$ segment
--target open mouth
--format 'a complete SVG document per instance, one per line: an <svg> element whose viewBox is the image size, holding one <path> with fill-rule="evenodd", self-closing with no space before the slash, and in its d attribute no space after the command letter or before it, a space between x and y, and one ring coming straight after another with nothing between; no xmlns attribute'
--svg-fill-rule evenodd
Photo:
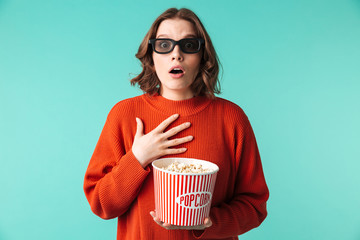
<svg viewBox="0 0 360 240"><path fill-rule="evenodd" d="M184 72L180 69L176 68L173 69L169 72L173 74L179 74Z"/></svg>
<svg viewBox="0 0 360 240"><path fill-rule="evenodd" d="M180 65L176 66L173 66L169 72L170 76L174 79L178 79L183 77L185 75L185 71L183 67Z"/></svg>

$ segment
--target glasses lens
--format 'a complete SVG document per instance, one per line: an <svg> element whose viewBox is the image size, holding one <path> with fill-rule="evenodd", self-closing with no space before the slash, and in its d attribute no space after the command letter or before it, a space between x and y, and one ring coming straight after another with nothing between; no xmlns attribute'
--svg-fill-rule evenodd
<svg viewBox="0 0 360 240"><path fill-rule="evenodd" d="M200 47L200 41L197 39L184 39L180 41L180 46L183 52L188 53L194 53L199 51Z"/></svg>
<svg viewBox="0 0 360 240"><path fill-rule="evenodd" d="M159 39L155 41L155 50L159 52L167 52L171 51L173 44L170 40L168 40Z"/></svg>

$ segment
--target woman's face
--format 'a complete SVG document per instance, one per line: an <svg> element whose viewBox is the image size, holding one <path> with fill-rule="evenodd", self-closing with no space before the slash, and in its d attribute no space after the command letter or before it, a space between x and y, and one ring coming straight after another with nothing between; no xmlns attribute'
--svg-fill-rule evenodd
<svg viewBox="0 0 360 240"><path fill-rule="evenodd" d="M179 45L176 45L172 52L165 54L159 54L153 51L152 56L156 73L161 83L160 89L160 93L163 97L174 100L182 100L191 98L194 96L190 87L198 73L201 60L201 56L202 49L200 52L193 54L184 53L180 50ZM156 38L169 38L177 41L186 38L196 38L196 33L192 23L182 19L176 18L174 19L167 19L161 22L156 34ZM175 66L183 69L183 74L176 74L170 73L171 69Z"/></svg>

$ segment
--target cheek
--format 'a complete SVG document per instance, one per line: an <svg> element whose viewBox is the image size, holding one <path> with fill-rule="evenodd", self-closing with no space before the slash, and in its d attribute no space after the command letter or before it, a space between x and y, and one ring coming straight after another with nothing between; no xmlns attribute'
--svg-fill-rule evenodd
<svg viewBox="0 0 360 240"><path fill-rule="evenodd" d="M153 60L155 69L157 73L157 74L161 74L166 68L166 64L165 66L166 61L161 56L157 55L154 55L153 53Z"/></svg>
<svg viewBox="0 0 360 240"><path fill-rule="evenodd" d="M197 73L199 69L201 60L201 55L197 55L193 56L190 60L192 61L188 61L191 63L189 65L193 67L192 69L194 73Z"/></svg>

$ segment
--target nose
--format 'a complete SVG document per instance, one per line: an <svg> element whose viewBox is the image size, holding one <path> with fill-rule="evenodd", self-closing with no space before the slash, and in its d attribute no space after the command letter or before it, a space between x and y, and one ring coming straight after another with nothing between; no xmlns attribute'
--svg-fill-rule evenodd
<svg viewBox="0 0 360 240"><path fill-rule="evenodd" d="M171 54L172 60L176 60L181 61L183 60L183 54L178 45L176 45L173 50Z"/></svg>

